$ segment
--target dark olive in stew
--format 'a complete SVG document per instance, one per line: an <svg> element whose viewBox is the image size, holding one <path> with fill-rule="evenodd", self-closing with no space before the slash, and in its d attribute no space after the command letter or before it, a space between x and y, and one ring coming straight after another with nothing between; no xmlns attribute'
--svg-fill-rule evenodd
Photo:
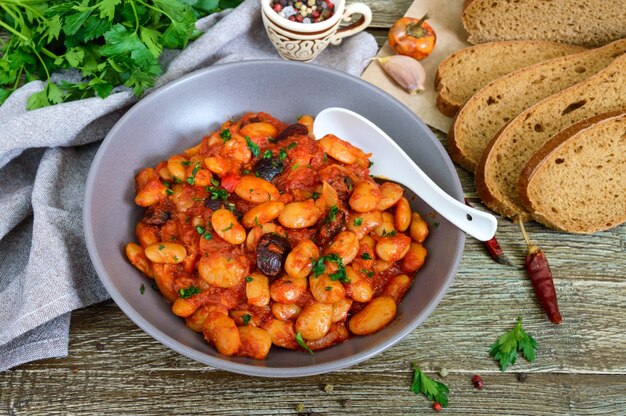
<svg viewBox="0 0 626 416"><path fill-rule="evenodd" d="M284 263L291 248L287 239L275 233L263 234L258 243L256 253L257 267L259 271L270 278L275 278L279 276L283 268Z"/></svg>

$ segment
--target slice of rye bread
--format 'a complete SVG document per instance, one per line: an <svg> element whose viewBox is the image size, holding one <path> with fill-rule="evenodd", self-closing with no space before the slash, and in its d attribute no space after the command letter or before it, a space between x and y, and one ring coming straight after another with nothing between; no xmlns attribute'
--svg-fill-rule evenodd
<svg viewBox="0 0 626 416"><path fill-rule="evenodd" d="M466 169L473 172L487 145L498 131L509 121L523 111L539 101L568 87L587 79L610 64L616 57L626 52L626 39L599 48L550 60L519 70L495 80L476 93L460 111L448 133L448 142L449 152L453 160Z"/></svg>
<svg viewBox="0 0 626 416"><path fill-rule="evenodd" d="M474 93L490 82L504 75L519 69L554 58L584 51L584 47L545 41L506 41L502 42L491 42L464 48L450 55L439 64L435 79L435 87L438 92L436 104L440 112L449 117L453 117Z"/></svg>
<svg viewBox="0 0 626 416"><path fill-rule="evenodd" d="M575 233L592 233L614 227L626 221L626 107L623 111L604 113L579 122L558 133L544 144L531 158L523 169L518 180L518 192L521 200L527 210L531 211L534 219L554 229Z"/></svg>
<svg viewBox="0 0 626 416"><path fill-rule="evenodd" d="M475 175L476 187L479 195L485 204L495 211L509 218L520 217L523 221L530 219L531 215L524 207L518 195L517 184L521 171L530 158L547 140L560 131L577 122L601 113L619 110L626 107L626 55L622 55L598 74L582 82L544 99L523 112L505 126L488 145L478 165Z"/></svg>
<svg viewBox="0 0 626 416"><path fill-rule="evenodd" d="M600 46L626 37L626 2L622 0L474 0L466 3L462 15L463 24L469 35L468 39L470 43L481 43L493 41L529 39L546 40L588 46Z"/></svg>

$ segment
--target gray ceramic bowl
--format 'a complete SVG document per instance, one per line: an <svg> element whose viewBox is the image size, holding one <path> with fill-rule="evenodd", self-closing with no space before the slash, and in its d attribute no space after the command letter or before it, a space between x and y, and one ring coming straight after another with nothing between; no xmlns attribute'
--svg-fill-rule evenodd
<svg viewBox="0 0 626 416"><path fill-rule="evenodd" d="M124 252L125 243L135 241L134 226L141 217L142 209L134 205L134 177L140 168L150 166L198 142L205 133L217 129L224 119L251 111L264 111L286 121L293 120L299 114L316 114L324 108L336 106L348 108L372 120L392 137L443 190L462 201L463 195L458 177L444 149L426 126L405 106L377 88L357 78L321 66L272 60L268 61L250 61L216 66L190 74L150 94L128 111L109 133L97 153L88 176L84 209L85 236L91 259L102 282L116 303L140 328L165 345L190 358L217 368L248 375L274 377L297 377L334 371L366 360L397 343L431 314L452 282L461 258L465 239L464 234L442 218L438 218L439 226L432 229L426 244L429 253L426 263L399 308L395 321L374 335L354 338L314 355L274 347L265 361L220 355L198 334L185 327L183 320L172 314L170 306L160 294L150 289L150 282L127 262ZM433 212L432 208L417 199L412 207L422 213ZM142 296L139 289L142 283L148 288Z"/></svg>

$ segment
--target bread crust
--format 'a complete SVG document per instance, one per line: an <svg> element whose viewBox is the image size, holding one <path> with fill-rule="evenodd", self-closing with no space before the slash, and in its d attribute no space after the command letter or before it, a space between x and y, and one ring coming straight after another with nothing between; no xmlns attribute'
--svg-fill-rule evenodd
<svg viewBox="0 0 626 416"><path fill-rule="evenodd" d="M601 46L624 37L626 33L621 19L625 14L608 14L604 11L597 14L588 12L581 15L572 12L576 5L571 4L573 0L522 0L494 2L490 0L465 0L461 16L464 28L468 34L468 41L473 44L504 40L542 39L571 44L593 47ZM485 19L486 15L495 15L502 16L510 26L524 18L532 22L532 16L522 16L518 10L524 10L524 6L529 4L534 5L533 9L537 11L534 16L548 16L549 18L526 26L514 31L487 33L485 27L489 27L489 19ZM571 15L579 18L571 23L577 26L577 30L569 30L560 29L558 24L552 19L553 15L548 12L549 8L544 5L555 3L559 6L566 9L565 16ZM494 5L498 3L505 3L508 8L504 7L505 13L500 10L494 11ZM618 9L622 5L619 0L608 1L604 2ZM586 29L595 25L602 27L602 30ZM596 6L587 5L591 8Z"/></svg>
<svg viewBox="0 0 626 416"><path fill-rule="evenodd" d="M544 164L548 162L554 152L558 151L560 147L567 144L568 140L578 133L584 130L592 128L601 122L615 118L626 117L626 108L620 110L603 113L580 121L566 128L555 135L540 147L538 151L533 154L522 170L518 179L517 188L520 199L527 210L531 212L533 219L551 228L561 231L579 233L586 233L581 230L565 229L559 226L537 212L528 194L528 188L535 174Z"/></svg>
<svg viewBox="0 0 626 416"><path fill-rule="evenodd" d="M530 213L526 212L520 213L512 210L491 192L487 184L485 167L489 157L491 149L493 148L501 134L511 122L509 122L494 136L487 146L477 166L474 174L475 186L478 194L480 198L487 207L503 216L516 220L519 217L524 223L532 219Z"/></svg>
<svg viewBox="0 0 626 416"><path fill-rule="evenodd" d="M457 121L459 112L457 113L449 129L447 139L448 137L448 151L450 156L454 162L458 164L464 169L470 172L474 172L475 168L474 164L467 158L459 147L456 140L455 131L455 125Z"/></svg>
<svg viewBox="0 0 626 416"><path fill-rule="evenodd" d="M496 134L487 147L481 158L475 177L477 191L489 207L503 215L512 218L520 217L524 220L530 219L531 215L518 199L518 189L517 185L520 171L524 166L520 165L513 182L512 176L511 190L507 184L505 191L501 189L502 195L495 195L489 187L495 188L488 182L492 179L487 169L488 164L491 171L498 161L492 159L496 147L507 146L517 142L511 138L535 121L525 122L536 113L545 116L546 112L562 108L562 98L570 99L584 97L583 104L590 98L590 103L596 97L589 97L589 89L598 89L603 88L605 92L609 93L606 83L608 79L621 79L623 68L626 63L626 55L622 55L604 69L583 82L576 84L542 100L527 109L512 120ZM617 95L618 86L625 85L615 81L610 104L600 107L601 100L597 101L595 106L587 108L602 108L604 112L622 108L625 104L626 96ZM537 150L552 137L546 134L541 143L537 143ZM522 151L521 147L516 148L508 148L507 151ZM576 122L567 120L564 128ZM502 189L503 178L496 180ZM562 114L569 114L578 107L572 109ZM534 152L523 156L531 157ZM543 130L534 130L538 132L543 132Z"/></svg>
<svg viewBox="0 0 626 416"><path fill-rule="evenodd" d="M457 61L461 55L466 56L476 53L474 56L480 56L482 50L489 53L497 48L508 51L515 50L520 47L531 49L532 48L552 48L556 53L557 49L561 54L556 54L552 57L537 61L513 70L505 74L498 76L504 76L547 61L560 58L587 51L585 47L560 44L555 42L536 40L521 41L516 40L514 41L507 41L491 42L467 47L453 53L444 59L438 66L434 82L435 89L438 93L436 100L436 105L439 111L444 115L448 117L453 117L459 112L469 99L464 101L458 97L451 96L450 92L453 87L448 79L452 76L445 77L445 71L451 72L449 67L451 61ZM477 92L499 78L493 78L483 85L478 85L479 89L475 92ZM474 163L471 163L468 169L470 172L474 170Z"/></svg>

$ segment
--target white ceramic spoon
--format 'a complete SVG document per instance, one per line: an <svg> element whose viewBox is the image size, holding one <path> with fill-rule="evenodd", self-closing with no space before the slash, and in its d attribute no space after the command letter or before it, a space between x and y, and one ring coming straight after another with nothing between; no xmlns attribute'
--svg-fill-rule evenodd
<svg viewBox="0 0 626 416"><path fill-rule="evenodd" d="M330 133L355 145L367 153L373 153L372 161L375 162L370 171L372 175L383 177L401 184L410 189L441 215L460 229L477 239L483 241L489 240L494 236L497 226L497 219L492 215L469 207L448 195L425 174L389 136L373 123L362 116L344 108L329 108L320 112L314 120L314 134L318 139Z"/></svg>

